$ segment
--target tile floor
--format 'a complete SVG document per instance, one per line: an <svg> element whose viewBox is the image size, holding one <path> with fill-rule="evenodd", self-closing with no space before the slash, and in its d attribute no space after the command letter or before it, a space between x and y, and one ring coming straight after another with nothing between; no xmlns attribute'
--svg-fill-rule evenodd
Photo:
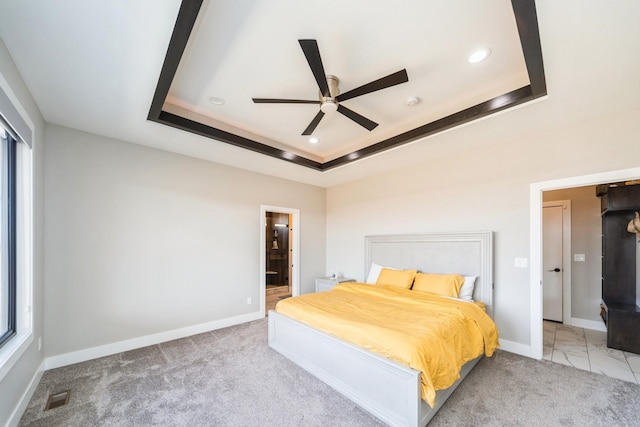
<svg viewBox="0 0 640 427"><path fill-rule="evenodd" d="M555 362L630 382L640 384L640 355L606 347L606 333L552 322L544 321L543 334L543 359Z"/></svg>

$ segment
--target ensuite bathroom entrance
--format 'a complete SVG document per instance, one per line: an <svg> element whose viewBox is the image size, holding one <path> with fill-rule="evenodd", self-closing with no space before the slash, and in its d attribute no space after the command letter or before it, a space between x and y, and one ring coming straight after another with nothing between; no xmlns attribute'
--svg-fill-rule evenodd
<svg viewBox="0 0 640 427"><path fill-rule="evenodd" d="M288 213L272 212L267 211L265 221L266 226L265 235L265 255L266 311L267 314L269 310L274 308L276 303L281 299L292 296L292 232L291 234L292 215Z"/></svg>

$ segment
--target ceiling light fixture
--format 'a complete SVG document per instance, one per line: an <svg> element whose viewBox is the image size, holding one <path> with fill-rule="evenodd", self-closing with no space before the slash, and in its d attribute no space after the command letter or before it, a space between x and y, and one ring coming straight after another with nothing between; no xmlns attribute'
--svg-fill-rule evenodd
<svg viewBox="0 0 640 427"><path fill-rule="evenodd" d="M483 48L476 51L469 56L468 61L473 64L481 62L490 56L491 52L491 48Z"/></svg>
<svg viewBox="0 0 640 427"><path fill-rule="evenodd" d="M329 96L325 97L320 92L320 110L325 114L329 114L337 111L338 107L338 103L335 97L340 93L338 88L339 80L336 76L330 75L326 76L327 83L329 90Z"/></svg>
<svg viewBox="0 0 640 427"><path fill-rule="evenodd" d="M225 104L225 100L222 98L212 96L208 98L209 102L214 105L223 105Z"/></svg>
<svg viewBox="0 0 640 427"><path fill-rule="evenodd" d="M319 142L319 139L315 137L311 137L309 140L310 143L315 144Z"/></svg>
<svg viewBox="0 0 640 427"><path fill-rule="evenodd" d="M418 97L416 96L412 96L408 98L405 100L407 106L414 106L420 103L421 101L422 100Z"/></svg>

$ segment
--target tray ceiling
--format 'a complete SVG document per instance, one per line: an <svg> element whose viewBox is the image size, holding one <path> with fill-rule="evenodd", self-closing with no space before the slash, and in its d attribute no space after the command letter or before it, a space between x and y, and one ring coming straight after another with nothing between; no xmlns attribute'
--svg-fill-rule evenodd
<svg viewBox="0 0 640 427"><path fill-rule="evenodd" d="M364 1L339 2L335 1L314 2L258 0L233 1L205 0L183 0L150 110L148 119L318 170L327 170L487 115L546 94L535 7L532 0L470 2L463 0L440 2L406 0L391 7L388 3ZM318 86L299 42L300 38L316 40L326 74L339 77L339 91L343 93L405 68L409 81L339 103L378 124L371 132L339 112L325 114L311 135L301 135L319 111L319 104L254 103L251 98L320 99ZM468 56L479 48L489 48L491 53L485 61L473 64L468 61ZM412 97L419 100L418 105L407 105Z"/></svg>

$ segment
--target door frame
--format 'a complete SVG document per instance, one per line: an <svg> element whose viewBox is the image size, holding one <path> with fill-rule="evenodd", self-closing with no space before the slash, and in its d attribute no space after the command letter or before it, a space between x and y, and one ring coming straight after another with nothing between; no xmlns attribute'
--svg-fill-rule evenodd
<svg viewBox="0 0 640 427"><path fill-rule="evenodd" d="M571 306L571 254L571 200L560 200L554 201L543 202L542 208L560 206L562 207L562 299L562 323L568 325L572 325Z"/></svg>
<svg viewBox="0 0 640 427"><path fill-rule="evenodd" d="M613 182L640 179L640 167L613 171L533 183L530 184L530 256L531 260L530 269L530 357L542 360L543 350L542 294L542 202L542 191L563 189L583 186L603 184Z"/></svg>
<svg viewBox="0 0 640 427"><path fill-rule="evenodd" d="M260 270L260 311L265 318L266 314L266 256L265 251L266 243L266 212L272 212L290 214L291 216L290 230L291 248L291 263L292 267L291 282L292 296L296 296L300 294L300 271L299 267L300 253L300 213L299 209L266 205L260 205Z"/></svg>

